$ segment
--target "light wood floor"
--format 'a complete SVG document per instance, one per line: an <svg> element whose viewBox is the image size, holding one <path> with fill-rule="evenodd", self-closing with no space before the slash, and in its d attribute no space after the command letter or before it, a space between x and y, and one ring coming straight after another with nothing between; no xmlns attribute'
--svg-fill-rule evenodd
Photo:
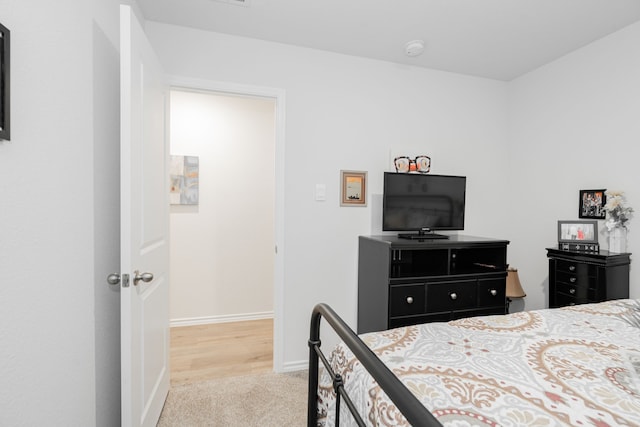
<svg viewBox="0 0 640 427"><path fill-rule="evenodd" d="M171 375L171 384L176 385L206 380L216 378L271 372L273 368L273 320L269 319L204 325L174 327L170 329L171 345L170 351Z"/></svg>

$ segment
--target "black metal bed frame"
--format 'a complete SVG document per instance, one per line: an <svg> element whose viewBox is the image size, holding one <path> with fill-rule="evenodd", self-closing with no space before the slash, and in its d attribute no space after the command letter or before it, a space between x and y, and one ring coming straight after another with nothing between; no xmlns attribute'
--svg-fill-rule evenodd
<svg viewBox="0 0 640 427"><path fill-rule="evenodd" d="M344 387L343 379L339 374L335 374L325 356L320 349L320 324L323 317L383 390L411 425L415 427L441 427L442 425L404 385L392 372L334 311L326 304L322 303L315 306L312 313L310 327L309 354L308 406L307 427L317 427L318 415L318 376L320 359L331 377L336 395L336 403L335 426L339 427L340 402L342 398L359 426L367 426L353 404Z"/></svg>

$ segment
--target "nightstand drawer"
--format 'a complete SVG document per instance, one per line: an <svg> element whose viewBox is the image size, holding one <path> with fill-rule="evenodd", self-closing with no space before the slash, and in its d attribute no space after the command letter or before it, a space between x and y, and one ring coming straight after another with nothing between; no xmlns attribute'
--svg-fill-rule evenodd
<svg viewBox="0 0 640 427"><path fill-rule="evenodd" d="M580 286L587 288L596 286L596 277L589 276L581 274L577 274L562 272L558 271L556 275L556 279L559 283L563 283L568 284Z"/></svg>
<svg viewBox="0 0 640 427"><path fill-rule="evenodd" d="M557 260L556 265L556 270L559 274L561 272L583 276L595 276L597 273L597 266L589 264L577 262L578 261Z"/></svg>
<svg viewBox="0 0 640 427"><path fill-rule="evenodd" d="M579 300L589 300L589 288L569 283L557 282L556 287L557 292L558 292Z"/></svg>
<svg viewBox="0 0 640 427"><path fill-rule="evenodd" d="M389 316L400 316L421 314L425 312L425 284L410 284L408 285L394 285L390 286L389 311Z"/></svg>
<svg viewBox="0 0 640 427"><path fill-rule="evenodd" d="M575 296L562 293L557 293L555 298L558 306L568 306L580 304L584 304L590 301L586 298L579 298Z"/></svg>
<svg viewBox="0 0 640 427"><path fill-rule="evenodd" d="M475 279L467 281L436 282L427 284L427 312L449 311L476 307L477 288Z"/></svg>
<svg viewBox="0 0 640 427"><path fill-rule="evenodd" d="M579 263L574 261L558 260L556 262L556 271L576 274L578 269Z"/></svg>

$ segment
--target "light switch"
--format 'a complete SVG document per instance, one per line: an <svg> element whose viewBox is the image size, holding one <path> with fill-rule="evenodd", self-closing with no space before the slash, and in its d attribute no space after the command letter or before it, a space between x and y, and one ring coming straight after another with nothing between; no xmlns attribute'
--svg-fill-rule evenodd
<svg viewBox="0 0 640 427"><path fill-rule="evenodd" d="M315 200L318 201L325 201L326 199L326 185L324 184L316 184L315 191Z"/></svg>

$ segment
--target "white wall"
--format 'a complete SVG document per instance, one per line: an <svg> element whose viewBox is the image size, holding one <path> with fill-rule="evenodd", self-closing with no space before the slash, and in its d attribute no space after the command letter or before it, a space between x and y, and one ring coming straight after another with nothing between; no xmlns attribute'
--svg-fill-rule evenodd
<svg viewBox="0 0 640 427"><path fill-rule="evenodd" d="M269 317L273 316L275 160L275 100L174 90L171 96L171 155L198 155L200 168L199 205L172 205L171 210L171 288L170 317L173 324L197 323Z"/></svg>
<svg viewBox="0 0 640 427"><path fill-rule="evenodd" d="M11 30L11 83L12 141L0 143L0 314L0 425L117 425L119 418L119 296L105 283L106 271L117 271L118 201L118 7L109 1L66 0L61 2L34 0L28 2L0 1L0 21Z"/></svg>
<svg viewBox="0 0 640 427"><path fill-rule="evenodd" d="M640 210L640 188L637 184L640 177L637 160L640 156L640 121L638 115L640 107L640 22L613 34L509 83L510 125L509 139L510 179L510 260L519 267L519 273L527 294L525 305L529 310L548 306L548 273L544 248L557 243L557 220L577 220L579 190L604 188L625 190L630 206ZM640 217L630 220L629 253L640 252L637 228ZM640 270L631 262L630 297L640 298ZM604 249L608 248L607 235L601 231L599 240ZM602 220L598 229L604 229Z"/></svg>
<svg viewBox="0 0 640 427"><path fill-rule="evenodd" d="M372 225L372 208L339 207L340 169L368 170L370 196L382 192L382 172L387 169L390 148L401 147L416 154L432 155L434 173L463 174L469 177L466 233L507 238L504 224L508 218L507 184L506 179L507 134L506 83L408 67L376 61L149 22L147 28L150 39L168 73L176 76L280 89L286 91L285 196L284 242L277 242L286 254L284 269L284 368L306 360L309 320L312 307L319 302L328 302L354 327L356 317L357 235L370 234ZM327 185L327 201L314 201L315 184Z"/></svg>

